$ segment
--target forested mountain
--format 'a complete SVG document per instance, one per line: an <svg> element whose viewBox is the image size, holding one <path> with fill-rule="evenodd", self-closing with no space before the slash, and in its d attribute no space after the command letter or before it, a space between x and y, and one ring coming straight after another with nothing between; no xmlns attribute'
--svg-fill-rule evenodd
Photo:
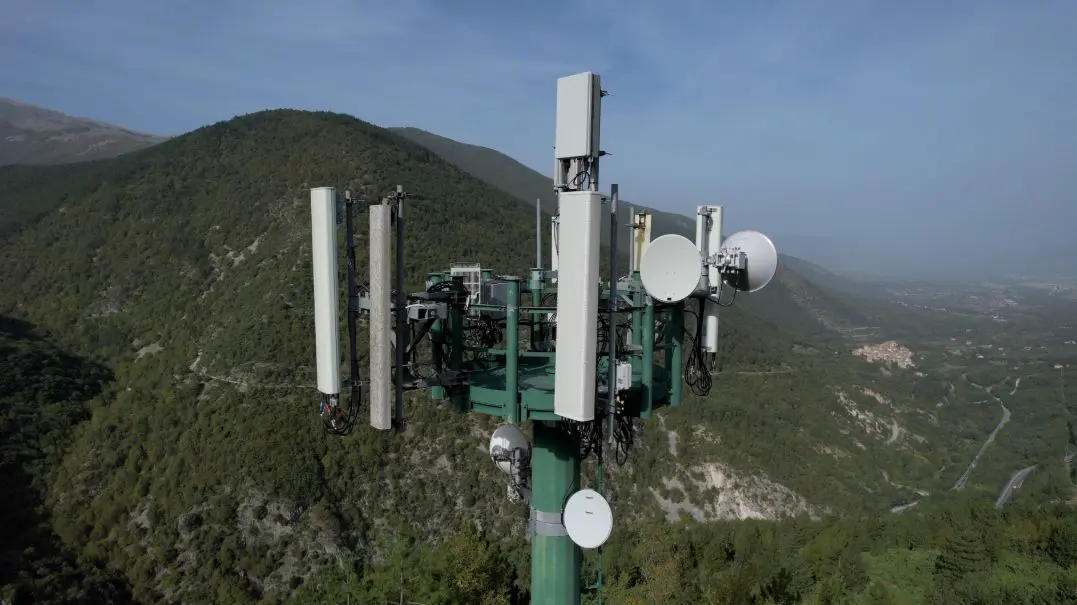
<svg viewBox="0 0 1077 605"><path fill-rule="evenodd" d="M81 416L64 416L53 446L28 450L21 466L50 463L38 484L57 544L108 589L144 602L250 602L293 597L301 602L382 602L404 591L421 603L503 603L521 599L528 580L525 554L526 508L505 498L505 482L485 454L491 421L457 414L421 395L407 401L409 428L400 436L360 427L347 438L326 437L317 418L311 294L309 187L332 185L376 200L400 184L410 193L406 269L414 287L430 272L464 258L505 273L523 274L531 264L533 208L395 133L340 114L275 110L214 124L134 153L83 165L0 168L0 313L39 325L54 349L112 374L85 378L107 389L56 395L61 401L98 401L61 410L92 410L92 417L67 431ZM952 578L969 573L962 565L1003 556L960 534L948 542L906 522L885 522L871 565L857 556L859 521L790 525L709 526L718 549L679 531L662 544L663 576L648 576L634 541L651 540L661 520L767 519L884 512L911 495L945 489L964 468L995 420L957 405L937 406L948 386L939 377L877 366L824 342L801 340L755 314L727 309L714 391L646 423L626 464L609 466L608 488L619 523L611 548L611 602L633 602L666 586L669 602L767 603L796 602L815 594L823 603L917 581L939 555ZM49 399L44 387L33 387L3 410L11 417L26 417L15 404ZM1039 541L1020 553L1022 564L1051 557ZM1023 513L1044 537L1063 522ZM358 267L366 267L366 223L359 215ZM735 564L719 580L706 575L724 562ZM1063 571L1049 568L1051 591ZM827 294L805 280L802 292ZM887 553L911 546L917 555Z"/></svg>
<svg viewBox="0 0 1077 605"><path fill-rule="evenodd" d="M111 157L158 143L166 138L133 131L118 126L84 118L73 117L48 109L0 97L0 165L11 164L52 164L85 161Z"/></svg>

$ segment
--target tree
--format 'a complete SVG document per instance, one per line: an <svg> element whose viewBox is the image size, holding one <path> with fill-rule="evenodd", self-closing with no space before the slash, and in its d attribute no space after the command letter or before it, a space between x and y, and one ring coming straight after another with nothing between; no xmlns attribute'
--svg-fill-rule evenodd
<svg viewBox="0 0 1077 605"><path fill-rule="evenodd" d="M963 531L953 533L947 540L936 560L935 573L948 582L956 582L967 574L983 567L987 560L987 554L983 544L979 539Z"/></svg>
<svg viewBox="0 0 1077 605"><path fill-rule="evenodd" d="M1077 565L1077 522L1071 518L1066 518L1058 522L1053 528L1048 539L1046 551L1053 561L1063 568L1067 568Z"/></svg>

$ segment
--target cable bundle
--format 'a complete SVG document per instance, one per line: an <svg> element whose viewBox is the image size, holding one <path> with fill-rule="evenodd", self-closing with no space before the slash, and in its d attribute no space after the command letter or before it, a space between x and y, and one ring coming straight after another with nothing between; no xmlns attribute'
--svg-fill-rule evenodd
<svg viewBox="0 0 1077 605"><path fill-rule="evenodd" d="M684 371L684 379L692 393L700 397L708 395L713 383L710 368L704 356L702 338L704 323L704 316L702 311L705 301L700 298L698 311L691 311L685 308L685 313L693 315L696 320L696 331L690 335L685 330L685 337L690 340L688 359Z"/></svg>
<svg viewBox="0 0 1077 605"><path fill-rule="evenodd" d="M600 462L602 458L602 421L600 417L592 420L581 422L568 420L563 422L562 426L578 446L581 460L594 452Z"/></svg>

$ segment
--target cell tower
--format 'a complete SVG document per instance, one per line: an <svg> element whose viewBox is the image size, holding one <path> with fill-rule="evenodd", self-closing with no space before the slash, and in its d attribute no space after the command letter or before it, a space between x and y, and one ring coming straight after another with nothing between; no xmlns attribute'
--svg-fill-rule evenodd
<svg viewBox="0 0 1077 605"><path fill-rule="evenodd" d="M635 419L649 419L658 407L682 405L684 384L703 397L711 388L711 365L718 346L718 311L742 291L755 292L768 284L777 270L777 253L772 241L757 231L740 231L722 239L722 206L699 206L695 242L673 233L652 240L649 214L631 212L630 266L623 276L618 268L618 186L613 184L608 199L599 192L601 86L599 76L588 72L558 79L554 185L559 209L550 226L550 269L542 269L542 216L536 209L536 266L527 278L494 275L492 270L471 263L429 274L424 292L404 291L404 193L402 187L381 202L369 206L370 287L356 286L351 194L344 194L347 239L351 398L346 406L339 401L341 387L334 189L311 189L318 384L327 429L338 434L351 430L359 405L355 336L356 317L361 311L369 316L370 357L368 399L371 426L385 431L403 425L403 392L428 388L433 400L444 401L460 412L482 413L504 419L491 438L489 452L495 464L509 476L510 493L530 503L531 602L539 605L581 602L581 549L600 549L613 531L613 514L603 492L603 442L613 446L619 459L631 445ZM611 224L608 280L599 275L601 221ZM594 489L581 489L581 462L594 455L600 468ZM395 290L390 277L390 239L395 222ZM695 316L695 330L685 330L686 313ZM602 590L601 570L597 582L585 588ZM520 428L530 422L531 439Z"/></svg>

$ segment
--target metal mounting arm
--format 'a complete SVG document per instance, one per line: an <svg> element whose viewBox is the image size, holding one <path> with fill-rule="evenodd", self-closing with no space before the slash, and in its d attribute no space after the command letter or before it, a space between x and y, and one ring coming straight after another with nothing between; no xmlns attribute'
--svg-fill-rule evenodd
<svg viewBox="0 0 1077 605"><path fill-rule="evenodd" d="M739 248L728 249L724 248L708 257L705 261L705 265L709 267L716 267L723 276L733 277L747 269L747 254Z"/></svg>

